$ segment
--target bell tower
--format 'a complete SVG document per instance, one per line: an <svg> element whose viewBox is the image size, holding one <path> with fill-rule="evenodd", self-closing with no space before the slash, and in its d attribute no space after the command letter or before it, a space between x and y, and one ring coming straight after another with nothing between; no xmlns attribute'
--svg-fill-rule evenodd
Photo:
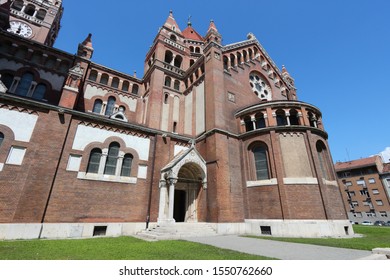
<svg viewBox="0 0 390 280"><path fill-rule="evenodd" d="M9 27L7 31L28 39L44 44L48 46L53 46L56 38L57 38L60 27L60 21L63 13L62 0L7 0L10 4L9 19Z"/></svg>

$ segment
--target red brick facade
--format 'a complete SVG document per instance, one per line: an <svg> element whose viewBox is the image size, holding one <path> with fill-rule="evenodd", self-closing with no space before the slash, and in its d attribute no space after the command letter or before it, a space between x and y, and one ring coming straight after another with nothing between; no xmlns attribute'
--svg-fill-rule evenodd
<svg viewBox="0 0 390 280"><path fill-rule="evenodd" d="M97 64L91 61L93 52L91 35L79 45L77 56L62 52L2 30L0 34L2 42L0 72L7 91L0 94L0 131L4 136L0 148L0 223L116 223L143 222L149 217L152 222L177 220L187 222L242 223L247 219L262 220L346 220L346 215L336 179L319 108L297 100L294 81L284 67L281 72L251 33L246 41L225 46L221 45L222 37L212 21L205 37L200 36L190 24L182 33L171 12L146 56L144 78L124 74ZM11 121L20 122L29 114L33 114L31 134L18 130L18 124ZM34 86L24 91L21 85L28 77L29 72L35 72ZM40 83L48 83L43 96L38 97ZM50 61L51 56L57 59L54 65ZM51 45L43 38L40 43Z"/></svg>

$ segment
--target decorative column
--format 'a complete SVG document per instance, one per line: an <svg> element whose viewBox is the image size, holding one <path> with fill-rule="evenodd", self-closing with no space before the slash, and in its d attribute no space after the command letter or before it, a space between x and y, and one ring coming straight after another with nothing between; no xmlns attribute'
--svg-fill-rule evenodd
<svg viewBox="0 0 390 280"><path fill-rule="evenodd" d="M162 222L166 220L167 219L165 209L166 204L167 188L166 180L161 178L159 186L160 190L160 194L159 209L159 213L158 222Z"/></svg>
<svg viewBox="0 0 390 280"><path fill-rule="evenodd" d="M177 182L178 181L177 178L173 177L169 177L168 179L169 187L169 200L168 221L171 222L175 222L174 217L173 219L174 209L174 199L175 189L175 185Z"/></svg>

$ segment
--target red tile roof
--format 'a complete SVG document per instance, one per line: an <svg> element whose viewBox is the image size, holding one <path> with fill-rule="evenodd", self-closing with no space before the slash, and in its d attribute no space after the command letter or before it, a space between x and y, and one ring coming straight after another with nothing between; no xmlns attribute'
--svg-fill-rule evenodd
<svg viewBox="0 0 390 280"><path fill-rule="evenodd" d="M337 162L335 165L335 167L336 171L352 169L354 169L369 166L376 165L376 163L378 156L374 156L372 157L364 158L356 160L345 162Z"/></svg>
<svg viewBox="0 0 390 280"><path fill-rule="evenodd" d="M203 41L203 37L197 32L196 31L193 27L189 25L184 31L183 29L182 35L186 38L192 40Z"/></svg>

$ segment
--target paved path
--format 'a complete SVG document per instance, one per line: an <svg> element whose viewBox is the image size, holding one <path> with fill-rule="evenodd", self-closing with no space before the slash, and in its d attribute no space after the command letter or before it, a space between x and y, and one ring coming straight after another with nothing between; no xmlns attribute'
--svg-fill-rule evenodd
<svg viewBox="0 0 390 280"><path fill-rule="evenodd" d="M197 237L184 238L185 240L195 242L206 244L221 248L228 249L251 254L265 256L285 260L346 260L369 259L376 259L376 258L371 251L337 248L322 246L303 244L284 242L253 238L236 236L237 235L227 235L225 236Z"/></svg>

